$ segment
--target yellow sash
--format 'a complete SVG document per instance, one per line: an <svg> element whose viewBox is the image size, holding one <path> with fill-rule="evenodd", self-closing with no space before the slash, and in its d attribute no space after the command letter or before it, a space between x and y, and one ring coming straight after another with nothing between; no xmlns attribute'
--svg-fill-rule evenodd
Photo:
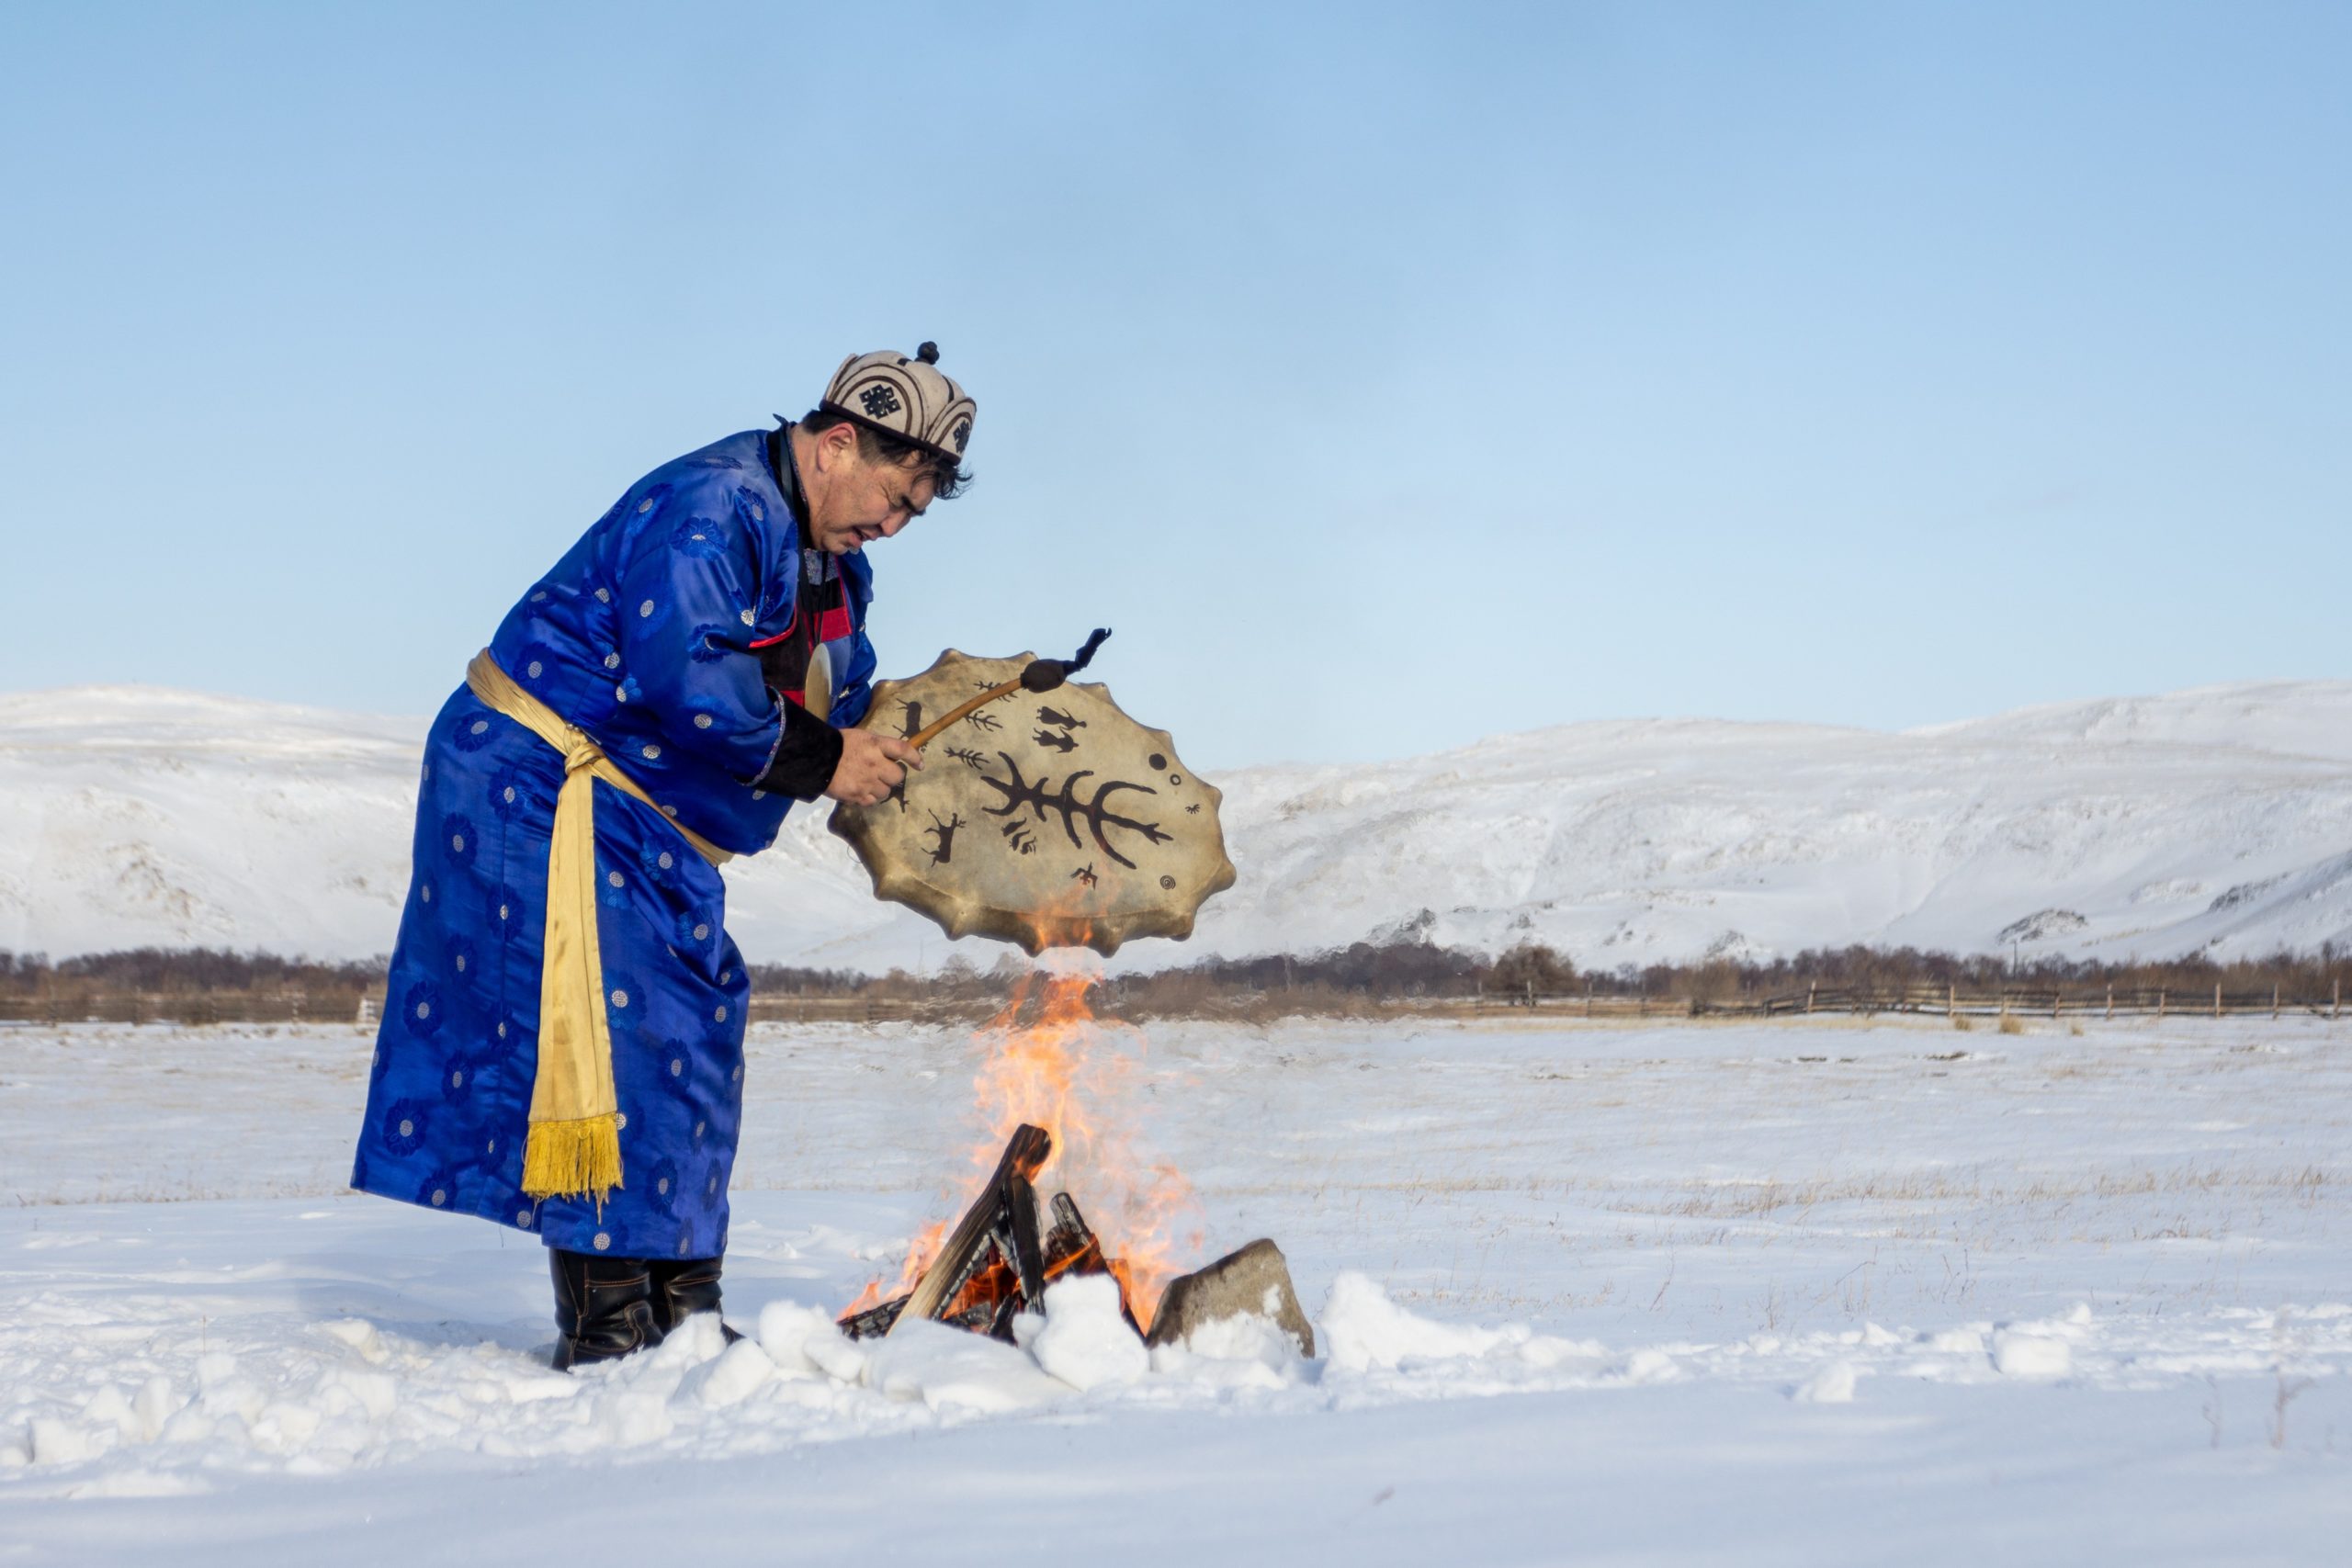
<svg viewBox="0 0 2352 1568"><path fill-rule="evenodd" d="M600 1203L623 1182L618 1139L619 1123L607 1007L604 993L595 895L594 781L599 780L660 810L648 794L616 765L592 739L511 680L485 649L470 661L467 685L484 705L532 731L564 757L565 776L558 795L549 849L536 1074L525 1149L523 1190L530 1198L584 1197ZM664 818L714 866L732 856L664 815Z"/></svg>

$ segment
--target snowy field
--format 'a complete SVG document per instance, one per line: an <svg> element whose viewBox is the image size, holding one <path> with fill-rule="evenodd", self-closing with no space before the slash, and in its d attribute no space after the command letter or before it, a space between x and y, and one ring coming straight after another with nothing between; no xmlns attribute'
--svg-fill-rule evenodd
<svg viewBox="0 0 2352 1568"><path fill-rule="evenodd" d="M727 1298L752 1341L722 1353L713 1332L574 1378L545 1370L552 1335L544 1262L527 1236L344 1192L368 1045L353 1029L0 1028L0 1564L60 1562L888 1562L1504 1563L2343 1563L2352 1517L2352 1022L2180 1021L1961 1032L1929 1021L1660 1026L1164 1025L1123 1046L1137 1124L1194 1186L1206 1257L1265 1234L1285 1247L1321 1342L1307 1362L1241 1325L1139 1367L1105 1353L1084 1302L1056 1312L1029 1353L937 1329L854 1348L823 1324L941 1211L974 1136L969 1037L910 1028L755 1028Z"/></svg>

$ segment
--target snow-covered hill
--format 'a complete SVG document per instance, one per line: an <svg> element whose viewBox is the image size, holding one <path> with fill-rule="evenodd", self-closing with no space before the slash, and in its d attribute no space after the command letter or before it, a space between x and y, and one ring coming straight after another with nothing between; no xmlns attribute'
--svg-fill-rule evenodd
<svg viewBox="0 0 2352 1568"><path fill-rule="evenodd" d="M1458 750L1383 765L1247 769L1221 778L1238 886L1207 906L1193 943L1137 942L1121 962L1152 967L1203 954L1306 950L1406 931L1485 950L1540 939L1600 967L1721 953L1759 957L1840 942L2151 956L2206 948L2222 955L2352 940L2352 682L2279 682L2052 706L1901 734L1819 727L1675 720L1583 724L1493 739ZM346 957L388 950L404 893L420 721L364 716L142 687L105 686L0 698L0 948L64 953L144 944L215 945ZM797 814L775 852L730 869L732 929L753 959L868 968L941 963L952 949L925 920L870 897L865 874L811 809ZM995 949L959 943L985 964Z"/></svg>

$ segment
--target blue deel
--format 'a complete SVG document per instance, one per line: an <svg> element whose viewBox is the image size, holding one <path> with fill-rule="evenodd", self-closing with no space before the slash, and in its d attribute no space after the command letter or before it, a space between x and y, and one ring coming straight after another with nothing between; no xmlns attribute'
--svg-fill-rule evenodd
<svg viewBox="0 0 2352 1568"><path fill-rule="evenodd" d="M537 1232L548 1246L628 1257L712 1257L726 1247L729 1181L740 1130L748 983L741 955L725 930L722 877L664 818L664 811L726 850L750 854L770 845L793 801L753 785L775 754L784 718L751 645L791 627L801 578L800 532L758 431L739 434L660 468L633 486L510 611L490 646L506 673L596 740L659 804L659 811L602 784L594 785L598 928L620 1115L624 1185L605 1201L526 1199L519 1186L534 1074L548 847L562 759L529 730L482 705L461 683L435 719L425 744L409 891L393 958L352 1179L358 1190ZM876 659L863 630L872 586L866 560L841 557L852 630L827 647L839 683L829 718L845 728L865 716Z"/></svg>

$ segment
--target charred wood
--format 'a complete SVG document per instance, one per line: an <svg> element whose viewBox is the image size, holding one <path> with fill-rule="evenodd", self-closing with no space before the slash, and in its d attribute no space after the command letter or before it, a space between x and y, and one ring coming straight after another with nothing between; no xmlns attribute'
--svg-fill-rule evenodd
<svg viewBox="0 0 2352 1568"><path fill-rule="evenodd" d="M1033 1309L1042 1303L1046 1280L1035 1195L1028 1179L1017 1173L1005 1179L1005 1205L1012 1265L1021 1295Z"/></svg>
<svg viewBox="0 0 2352 1568"><path fill-rule="evenodd" d="M906 1306L886 1332L891 1332L910 1319L937 1318L957 1303L957 1297L992 1249L993 1236L1008 1224L1012 1185L1016 1179L1026 1195L1029 1183L1051 1154L1053 1141L1045 1129L1024 1123L1015 1129L994 1173L947 1237L941 1249L907 1299ZM1035 1215L1034 1196L1027 1197L1030 1235L1035 1237ZM1018 1246L1007 1247L1015 1257L1017 1273Z"/></svg>
<svg viewBox="0 0 2352 1568"><path fill-rule="evenodd" d="M910 1297L902 1295L889 1301L841 1318L837 1324L843 1334L852 1340L886 1336L903 1310Z"/></svg>

